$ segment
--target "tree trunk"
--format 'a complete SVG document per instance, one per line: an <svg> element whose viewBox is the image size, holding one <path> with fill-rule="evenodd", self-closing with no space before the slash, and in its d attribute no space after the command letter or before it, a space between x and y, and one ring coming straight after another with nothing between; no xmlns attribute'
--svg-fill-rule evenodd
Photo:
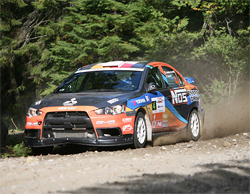
<svg viewBox="0 0 250 194"><path fill-rule="evenodd" d="M11 56L10 59L9 72L10 84L11 92L13 92L17 106L17 109L20 115L19 119L16 122L19 128L23 128L23 127L25 123L25 109L22 102L21 101L21 96L19 90L17 88L18 86L15 75L15 70L12 58Z"/></svg>

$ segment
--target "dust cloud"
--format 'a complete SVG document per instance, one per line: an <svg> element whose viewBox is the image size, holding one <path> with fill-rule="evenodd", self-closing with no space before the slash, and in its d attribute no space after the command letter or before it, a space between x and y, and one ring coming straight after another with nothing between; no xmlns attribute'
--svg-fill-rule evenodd
<svg viewBox="0 0 250 194"><path fill-rule="evenodd" d="M209 109L205 112L204 132L203 137L202 139L206 139L217 138L223 137L239 133L245 132L249 132L250 130L250 106L249 87L248 87L240 93L235 97L233 101L229 102L226 102L217 106L215 106Z"/></svg>

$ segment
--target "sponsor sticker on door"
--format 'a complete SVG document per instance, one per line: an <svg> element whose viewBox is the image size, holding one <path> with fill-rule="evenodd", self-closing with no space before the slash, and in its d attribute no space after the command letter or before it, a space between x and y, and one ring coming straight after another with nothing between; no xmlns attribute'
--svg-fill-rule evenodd
<svg viewBox="0 0 250 194"><path fill-rule="evenodd" d="M165 102L164 97L155 97L157 98L152 98L152 113L166 112L165 111Z"/></svg>

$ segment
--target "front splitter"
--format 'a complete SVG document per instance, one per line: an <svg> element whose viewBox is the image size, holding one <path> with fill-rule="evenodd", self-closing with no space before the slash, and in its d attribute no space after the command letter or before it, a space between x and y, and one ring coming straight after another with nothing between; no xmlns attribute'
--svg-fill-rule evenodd
<svg viewBox="0 0 250 194"><path fill-rule="evenodd" d="M74 137L54 138L47 138L39 139L29 138L25 138L24 142L26 147L43 147L59 145L70 144L74 144L90 146L98 146L102 147L109 146L120 146L133 144L133 135L131 134L127 134L129 135L117 136L108 137L90 138L78 138Z"/></svg>

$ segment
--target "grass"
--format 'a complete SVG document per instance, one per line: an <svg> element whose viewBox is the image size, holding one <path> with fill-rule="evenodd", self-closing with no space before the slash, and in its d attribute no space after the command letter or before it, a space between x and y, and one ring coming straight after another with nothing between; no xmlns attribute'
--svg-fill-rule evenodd
<svg viewBox="0 0 250 194"><path fill-rule="evenodd" d="M9 132L10 133L19 132L23 132L25 130L19 129L12 129L8 130Z"/></svg>
<svg viewBox="0 0 250 194"><path fill-rule="evenodd" d="M6 145L2 148L1 149L1 157L26 157L31 153L31 149L26 147L25 146L23 140L24 142L24 136L15 134L9 134L6 139L5 144ZM15 132L23 131L24 130L10 130L8 131L12 133Z"/></svg>

